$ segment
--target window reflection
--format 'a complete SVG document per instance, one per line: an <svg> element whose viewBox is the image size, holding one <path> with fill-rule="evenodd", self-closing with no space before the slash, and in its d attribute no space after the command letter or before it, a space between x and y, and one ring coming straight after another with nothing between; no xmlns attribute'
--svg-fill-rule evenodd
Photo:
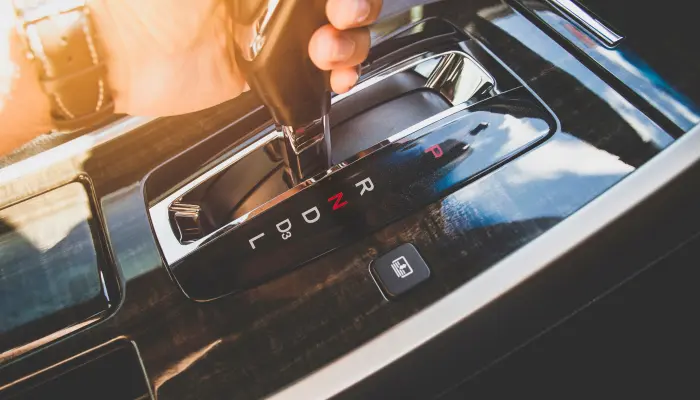
<svg viewBox="0 0 700 400"><path fill-rule="evenodd" d="M22 345L92 317L106 308L108 299L105 297L98 268L99 258L90 225L92 217L89 198L83 185L79 183L72 183L0 210L0 337L0 352ZM60 312L62 318L54 318L53 314Z"/></svg>
<svg viewBox="0 0 700 400"><path fill-rule="evenodd" d="M579 62L571 62L574 58L558 45L548 39L543 39L544 34L541 30L518 14L509 14L495 19L491 21L525 46L531 49L536 53L575 78L584 86L611 106L613 110L635 130L643 141L652 144L658 149L663 149L672 143L674 139L650 120L640 111Z"/></svg>

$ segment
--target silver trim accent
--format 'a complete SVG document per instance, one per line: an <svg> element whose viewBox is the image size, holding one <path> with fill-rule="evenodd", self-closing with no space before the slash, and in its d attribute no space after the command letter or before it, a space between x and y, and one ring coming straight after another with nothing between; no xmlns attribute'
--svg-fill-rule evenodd
<svg viewBox="0 0 700 400"><path fill-rule="evenodd" d="M575 2L571 0L547 0L547 1L581 25L601 40L607 45L612 47L619 43L624 37L618 34L584 9Z"/></svg>
<svg viewBox="0 0 700 400"><path fill-rule="evenodd" d="M661 153L578 211L555 226L546 233L522 247L450 294L343 357L286 388L268 397L273 400L284 399L329 398L354 385L407 354L501 296L544 268L611 223L626 211L640 203L700 160L700 126L696 126Z"/></svg>
<svg viewBox="0 0 700 400"><path fill-rule="evenodd" d="M387 69L383 70L360 82L349 91L345 93L337 95L332 98L332 105L341 100L352 95L396 74L412 68L430 59L452 55L458 55L472 62L475 67L480 70L486 80L485 84L495 85L495 80L491 74L486 70L472 57L463 51L457 50L450 50L438 54L424 53L418 54L403 61Z"/></svg>
<svg viewBox="0 0 700 400"><path fill-rule="evenodd" d="M319 143L325 139L325 129L320 129L318 134L311 137L299 133L296 131L306 130L325 125L329 120L328 113L320 118L313 121L305 126L299 128L285 125L281 126L281 130L289 142L292 150L297 156L311 147Z"/></svg>
<svg viewBox="0 0 700 400"><path fill-rule="evenodd" d="M440 120L448 117L469 107L468 103L460 103L404 130L394 135L380 143L341 163L333 166L323 173L308 179L251 211L219 228L215 231L195 241L184 244L179 242L174 234L170 223L169 208L174 202L179 200L189 192L213 176L222 171L252 152L268 144L277 139L284 139L284 134L276 130L261 137L229 158L183 186L158 202L148 210L152 225L164 259L168 265L173 265L210 240L242 224L328 176L365 157L387 145L397 141L426 127ZM471 57L462 51L452 50L437 54L424 53L411 58L362 82L345 94L336 96L332 100L333 104L376 83L393 75L414 67L430 59L453 55L459 55L469 60L484 73L482 85L493 85L496 81ZM274 127L269 127L265 132L269 132Z"/></svg>
<svg viewBox="0 0 700 400"><path fill-rule="evenodd" d="M204 173L168 196L150 208L149 213L154 230L167 265L172 265L194 251L197 247L256 216L301 191L315 184L319 181L386 146L441 120L468 108L470 105L462 103L433 116L394 135L382 142L368 149L360 155L356 155L345 161L332 167L323 173L308 179L255 209L221 227L215 231L193 242L185 244L178 242L172 230L169 219L169 206L208 179L232 165L250 153L270 143L274 140L282 138L283 134L276 130L248 146L225 161Z"/></svg>
<svg viewBox="0 0 700 400"><path fill-rule="evenodd" d="M171 205L170 209L175 225L178 230L180 242L187 242L194 241L200 238L202 234L201 219L201 206L195 204L191 204L175 202Z"/></svg>
<svg viewBox="0 0 700 400"><path fill-rule="evenodd" d="M260 139L236 153L231 157L202 174L178 190L169 195L149 209L152 225L162 251L166 262L170 265L178 261L193 251L203 242L215 235L221 230L226 228L226 226L191 243L183 244L178 241L173 232L169 220L169 209L172 204L183 196L188 192L218 173L224 170L255 150L261 148L275 140L283 138L281 132L275 131L269 132L269 128L267 134ZM247 219L247 214L227 225L240 220L242 222Z"/></svg>

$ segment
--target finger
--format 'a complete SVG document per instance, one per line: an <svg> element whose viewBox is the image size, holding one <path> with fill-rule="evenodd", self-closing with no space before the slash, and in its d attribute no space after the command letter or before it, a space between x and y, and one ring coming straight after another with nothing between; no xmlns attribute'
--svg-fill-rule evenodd
<svg viewBox="0 0 700 400"><path fill-rule="evenodd" d="M337 29L342 30L364 26L371 24L376 20L381 10L382 4L382 0L328 0L326 7L326 13L330 23Z"/></svg>
<svg viewBox="0 0 700 400"><path fill-rule="evenodd" d="M331 87L334 92L339 94L344 93L348 91L358 82L359 76L357 67L351 67L347 68L334 69L331 73L330 79Z"/></svg>
<svg viewBox="0 0 700 400"><path fill-rule="evenodd" d="M365 28L360 28L344 31L340 31L329 25L325 25L317 30L312 37L309 44L309 54L311 59L317 67L323 70L330 70L339 68L350 67L360 64L366 59L370 48L370 38L369 31Z"/></svg>

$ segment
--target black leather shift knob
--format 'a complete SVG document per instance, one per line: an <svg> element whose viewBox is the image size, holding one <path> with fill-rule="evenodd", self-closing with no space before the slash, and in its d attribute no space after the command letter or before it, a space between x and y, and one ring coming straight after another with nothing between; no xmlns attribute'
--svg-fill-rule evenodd
<svg viewBox="0 0 700 400"><path fill-rule="evenodd" d="M278 124L294 127L303 127L327 114L330 104L329 75L315 66L310 59L307 48L312 35L320 27L327 23L325 11L326 0L286 0L266 1L260 7L260 1L249 3L240 13L240 18L246 22L252 22L251 27L254 35L245 43L240 43L239 64L251 89L255 91L270 111Z"/></svg>

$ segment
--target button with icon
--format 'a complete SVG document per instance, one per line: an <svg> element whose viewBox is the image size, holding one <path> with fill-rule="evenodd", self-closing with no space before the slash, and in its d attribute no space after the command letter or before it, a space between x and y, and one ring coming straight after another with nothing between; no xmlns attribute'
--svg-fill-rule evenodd
<svg viewBox="0 0 700 400"><path fill-rule="evenodd" d="M430 275L430 270L425 262L415 247L412 244L408 243L400 246L383 255L372 262L370 266L370 270L381 288L388 296L395 297L411 289L428 278Z"/></svg>

